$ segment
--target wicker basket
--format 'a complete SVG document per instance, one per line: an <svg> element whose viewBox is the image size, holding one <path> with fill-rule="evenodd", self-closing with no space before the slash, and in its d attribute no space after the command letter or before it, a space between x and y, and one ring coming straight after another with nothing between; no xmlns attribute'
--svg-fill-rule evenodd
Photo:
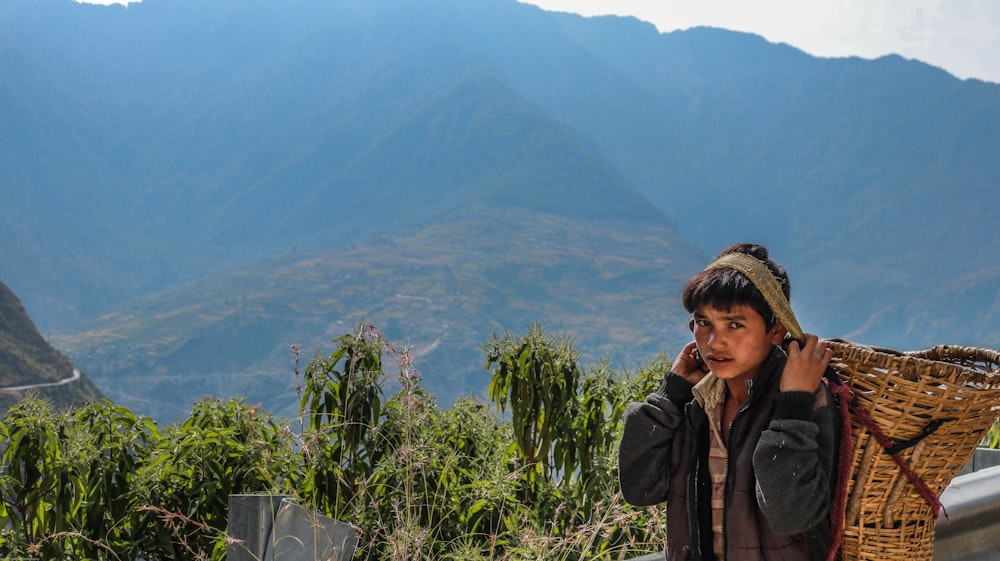
<svg viewBox="0 0 1000 561"><path fill-rule="evenodd" d="M936 499L965 465L1000 412L1000 351L960 346L940 346L924 351L900 352L863 346L835 339L828 342L835 354L831 364L856 397L855 406L864 409L882 432L900 446L893 450L926 486ZM937 512L870 430L855 417L852 424L853 456L849 478L841 557L845 560L888 560L923 561L932 559Z"/></svg>

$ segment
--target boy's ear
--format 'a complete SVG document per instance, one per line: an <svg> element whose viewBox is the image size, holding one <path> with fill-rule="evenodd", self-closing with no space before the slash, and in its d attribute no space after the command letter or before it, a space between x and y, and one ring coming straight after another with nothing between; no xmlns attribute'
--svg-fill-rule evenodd
<svg viewBox="0 0 1000 561"><path fill-rule="evenodd" d="M771 339L773 345L781 345L785 338L787 334L787 330L781 322L777 322L771 329L769 335Z"/></svg>

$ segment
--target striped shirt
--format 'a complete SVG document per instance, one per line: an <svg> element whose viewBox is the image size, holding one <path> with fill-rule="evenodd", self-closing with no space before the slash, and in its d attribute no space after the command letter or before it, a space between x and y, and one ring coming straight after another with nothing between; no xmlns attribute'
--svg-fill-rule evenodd
<svg viewBox="0 0 1000 561"><path fill-rule="evenodd" d="M727 450L722 438L722 423L727 389L725 381L719 379L710 373L695 386L694 394L700 405L705 409L709 422L709 434L710 442L708 460L708 469L712 484L711 500L712 518L713 548L718 559L723 559L723 534L724 498L728 460Z"/></svg>

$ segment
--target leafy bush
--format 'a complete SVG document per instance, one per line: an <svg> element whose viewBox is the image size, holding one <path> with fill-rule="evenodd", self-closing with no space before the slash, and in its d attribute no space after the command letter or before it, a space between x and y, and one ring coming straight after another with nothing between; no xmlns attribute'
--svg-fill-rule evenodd
<svg viewBox="0 0 1000 561"><path fill-rule="evenodd" d="M295 349L295 374L301 377L299 418L288 422L234 399L205 398L195 403L187 421L160 430L154 422L104 400L74 410L56 411L45 400L27 399L11 409L0 426L4 444L0 480L3 503L0 513L0 557L35 556L46 559L99 559L192 560L223 559L232 542L226 534L229 495L252 493L288 495L319 512L353 524L362 538L355 559L616 559L661 549L663 525L655 509L634 509L622 503L617 487L615 452L625 404L652 391L670 364L660 357L634 374L613 371L604 363L583 370L569 338L549 336L536 324L524 335L495 336L485 347L492 405L467 396L443 411L420 386L407 349L397 350L372 325L366 324L334 341L336 348L329 356L318 356L300 373ZM386 399L383 358L395 363L401 390Z"/></svg>
<svg viewBox="0 0 1000 561"><path fill-rule="evenodd" d="M984 436L983 446L995 449L1000 448L1000 418L995 420L993 425L990 429L985 437Z"/></svg>

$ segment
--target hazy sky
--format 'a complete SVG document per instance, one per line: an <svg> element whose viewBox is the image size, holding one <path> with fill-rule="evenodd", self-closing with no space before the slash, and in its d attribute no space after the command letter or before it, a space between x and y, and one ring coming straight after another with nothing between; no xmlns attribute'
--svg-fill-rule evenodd
<svg viewBox="0 0 1000 561"><path fill-rule="evenodd" d="M654 24L662 33L701 25L755 33L772 42L789 44L815 56L828 57L856 56L874 58L887 54L897 54L942 68L960 78L973 78L1000 83L1000 0L602 0L521 0L548 10L572 12L588 15L612 14L631 15Z"/></svg>
<svg viewBox="0 0 1000 561"><path fill-rule="evenodd" d="M887 54L896 54L940 67L960 78L976 78L1000 84L1000 0L555 0L521 0L548 10L572 12L588 15L614 14L631 15L654 24L662 33L702 25L758 34L772 42L789 44L815 56L828 57L856 56L874 58ZM86 0L104 4L123 0Z"/></svg>

